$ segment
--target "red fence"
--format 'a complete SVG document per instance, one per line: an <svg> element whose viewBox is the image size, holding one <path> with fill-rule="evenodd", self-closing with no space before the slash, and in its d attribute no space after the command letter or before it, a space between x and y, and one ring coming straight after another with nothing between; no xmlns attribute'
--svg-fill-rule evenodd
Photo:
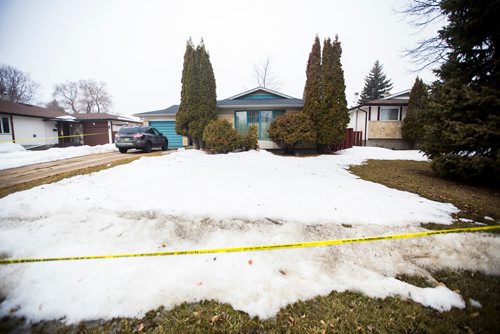
<svg viewBox="0 0 500 334"><path fill-rule="evenodd" d="M363 146L363 140L362 131L355 131L351 128L347 128L346 130L345 128L345 134L343 143L339 144L341 145L337 144L332 145L332 151L335 151L344 149L351 148L354 146Z"/></svg>

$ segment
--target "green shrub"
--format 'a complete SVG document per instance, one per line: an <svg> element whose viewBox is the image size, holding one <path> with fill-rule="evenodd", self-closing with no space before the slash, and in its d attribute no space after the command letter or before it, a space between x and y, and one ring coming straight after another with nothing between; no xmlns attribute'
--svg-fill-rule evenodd
<svg viewBox="0 0 500 334"><path fill-rule="evenodd" d="M246 151L249 150L256 150L258 147L258 130L256 125L251 125L248 130L247 134L242 136L241 141L242 143L241 148Z"/></svg>
<svg viewBox="0 0 500 334"><path fill-rule="evenodd" d="M257 149L258 145L257 139L258 139L257 127L253 125L249 129L247 135L242 135L237 132L227 120L220 119L211 121L205 128L203 135L203 139L208 147L216 153L226 153L230 152Z"/></svg>
<svg viewBox="0 0 500 334"><path fill-rule="evenodd" d="M287 113L278 117L277 119L272 122L269 128L269 138L281 147L288 153L293 153L299 144L310 143L314 143L316 139L316 134L314 130L314 125L308 115L302 112L295 113Z"/></svg>
<svg viewBox="0 0 500 334"><path fill-rule="evenodd" d="M484 183L500 185L500 161L494 158L480 155L470 157L466 156L462 156L458 154L449 153L434 158L432 162L432 169L441 176L462 181L476 183Z"/></svg>
<svg viewBox="0 0 500 334"><path fill-rule="evenodd" d="M218 153L226 153L234 151L238 149L241 145L241 140L240 136L228 121L219 119L220 120L214 120L208 123L208 124L205 128L203 135L203 139L208 146L213 150Z"/></svg>

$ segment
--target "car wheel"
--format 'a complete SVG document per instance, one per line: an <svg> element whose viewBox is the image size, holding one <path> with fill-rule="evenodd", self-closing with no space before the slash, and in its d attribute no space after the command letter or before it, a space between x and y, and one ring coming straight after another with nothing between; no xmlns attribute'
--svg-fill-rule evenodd
<svg viewBox="0 0 500 334"><path fill-rule="evenodd" d="M152 149L152 143L149 141L148 140L145 144L143 151L146 153L150 153Z"/></svg>
<svg viewBox="0 0 500 334"><path fill-rule="evenodd" d="M166 151L168 148L168 141L165 141L162 146L162 148L161 146L162 151Z"/></svg>
<svg viewBox="0 0 500 334"><path fill-rule="evenodd" d="M119 148L120 153L127 153L128 149L126 148Z"/></svg>

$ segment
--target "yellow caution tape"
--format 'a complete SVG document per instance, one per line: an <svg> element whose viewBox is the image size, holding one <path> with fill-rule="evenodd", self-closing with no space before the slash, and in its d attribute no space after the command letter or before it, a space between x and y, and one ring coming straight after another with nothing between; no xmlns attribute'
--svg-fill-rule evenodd
<svg viewBox="0 0 500 334"><path fill-rule="evenodd" d="M99 133L83 134L73 135L61 136L43 137L25 138L10 140L0 140L0 142L12 142L16 143L19 142L34 141L50 139L65 138L77 137L90 136L97 135L108 134L108 132L104 133Z"/></svg>
<svg viewBox="0 0 500 334"><path fill-rule="evenodd" d="M466 232L486 231L500 228L500 224L496 226L488 226L450 229L446 230L439 230L409 233L381 236L376 236L356 238L318 241L295 243L268 245L237 247L220 248L210 249L187 250L158 252L106 255L82 256L68 257L42 258L0 259L0 264L11 264L40 262L63 261L103 259L109 259L135 257L169 256L182 255L187 255L236 252L241 252L262 251L284 249L301 248L327 246L356 243L398 239L412 238L443 234Z"/></svg>

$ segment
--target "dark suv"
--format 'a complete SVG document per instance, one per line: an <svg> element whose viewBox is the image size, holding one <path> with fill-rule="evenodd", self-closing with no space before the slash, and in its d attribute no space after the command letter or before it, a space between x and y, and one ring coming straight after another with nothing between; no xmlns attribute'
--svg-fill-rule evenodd
<svg viewBox="0 0 500 334"><path fill-rule="evenodd" d="M145 152L150 153L153 147L160 147L164 151L168 149L168 139L156 129L148 126L140 126L136 127L127 127L121 128L115 137L115 145L121 153L126 153L128 149L141 149Z"/></svg>

